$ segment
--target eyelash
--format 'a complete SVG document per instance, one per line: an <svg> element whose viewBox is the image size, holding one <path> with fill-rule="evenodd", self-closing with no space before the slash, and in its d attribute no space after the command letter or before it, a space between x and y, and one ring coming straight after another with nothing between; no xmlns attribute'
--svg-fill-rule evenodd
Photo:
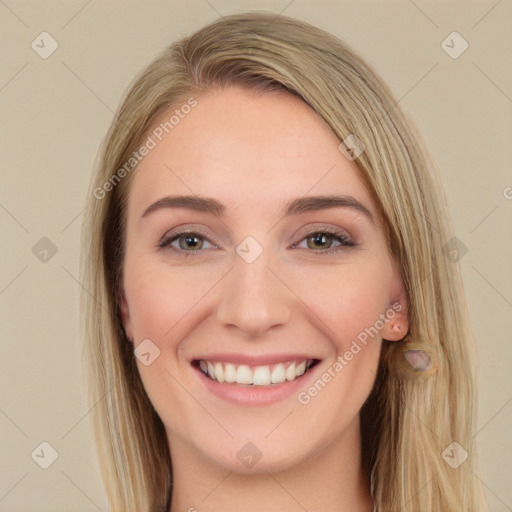
<svg viewBox="0 0 512 512"><path fill-rule="evenodd" d="M320 256L321 255L332 254L345 251L347 249L340 249L340 247L351 248L357 246L345 233L334 228L321 228L307 233L298 243L293 245L292 248L294 249L303 241L315 235L324 234L331 235L341 243L337 248L331 248L324 250L320 249L316 250L310 248L308 252L312 252ZM193 250L187 251L171 247L171 243L179 239L183 235L190 235L205 239L207 241L215 247L217 247L208 238L207 234L201 231L185 230L162 238L158 244L158 248L162 250L170 250L175 252L184 257L190 257L205 251L201 250Z"/></svg>

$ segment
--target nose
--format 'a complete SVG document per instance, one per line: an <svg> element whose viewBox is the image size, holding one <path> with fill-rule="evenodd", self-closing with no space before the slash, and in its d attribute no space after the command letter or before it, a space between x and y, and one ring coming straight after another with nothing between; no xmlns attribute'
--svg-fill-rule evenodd
<svg viewBox="0 0 512 512"><path fill-rule="evenodd" d="M224 326L234 326L253 338L260 336L270 329L288 323L291 317L291 310L292 294L283 282L277 276L277 272L269 267L265 252L255 261L249 264L237 255L235 255L233 268L223 280L220 292L221 298L216 314L217 320Z"/></svg>

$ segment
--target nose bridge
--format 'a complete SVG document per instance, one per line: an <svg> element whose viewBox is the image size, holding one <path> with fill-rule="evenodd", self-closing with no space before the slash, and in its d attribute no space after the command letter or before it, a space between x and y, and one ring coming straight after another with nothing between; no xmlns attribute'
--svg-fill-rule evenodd
<svg viewBox="0 0 512 512"><path fill-rule="evenodd" d="M248 247L240 244L238 253L234 255L233 268L226 278L222 288L221 299L217 311L217 318L223 325L233 325L245 332L252 335L260 335L271 327L287 323L290 319L291 314L288 294L286 288L269 268L271 265L270 256L265 250L253 261L249 258L245 258L242 249Z"/></svg>

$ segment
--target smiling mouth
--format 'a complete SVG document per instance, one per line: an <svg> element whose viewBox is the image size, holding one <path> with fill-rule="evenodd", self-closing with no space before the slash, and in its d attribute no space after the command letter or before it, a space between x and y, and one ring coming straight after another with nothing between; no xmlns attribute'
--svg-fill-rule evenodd
<svg viewBox="0 0 512 512"><path fill-rule="evenodd" d="M287 382L291 382L301 377L319 362L318 358L294 361L282 362L275 364L254 366L221 362L214 362L206 360L193 360L192 365L196 367L210 379L220 383L236 384L252 386L270 386Z"/></svg>

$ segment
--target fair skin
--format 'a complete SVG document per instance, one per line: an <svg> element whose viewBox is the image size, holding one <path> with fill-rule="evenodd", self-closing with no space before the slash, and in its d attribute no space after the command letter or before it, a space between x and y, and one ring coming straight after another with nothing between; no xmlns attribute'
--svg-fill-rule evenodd
<svg viewBox="0 0 512 512"><path fill-rule="evenodd" d="M356 166L338 150L339 141L308 105L288 93L255 93L236 86L198 96L198 104L144 159L135 173L129 194L121 313L126 334L136 347L147 338L161 353L149 366L136 362L146 391L166 429L172 461L174 484L171 511L303 511L372 512L369 479L362 469L359 412L375 381L382 339L398 341L407 333L406 302L400 274L388 253L386 238L372 199L358 175ZM293 359L316 362L303 374L279 384L217 383L199 369L199 359L267 367L273 372L281 362L286 369ZM168 195L208 196L225 205L223 214L167 205L142 214L157 201ZM294 199L338 194L353 197L352 204L283 215L286 205ZM345 355L362 331L377 325L379 329L353 357ZM330 369L331 378L316 393L310 389ZM340 356L344 359L342 370L332 368ZM176 235L188 229L206 235ZM160 249L159 242L165 235L169 245ZM376 323L385 314L389 321Z"/></svg>

